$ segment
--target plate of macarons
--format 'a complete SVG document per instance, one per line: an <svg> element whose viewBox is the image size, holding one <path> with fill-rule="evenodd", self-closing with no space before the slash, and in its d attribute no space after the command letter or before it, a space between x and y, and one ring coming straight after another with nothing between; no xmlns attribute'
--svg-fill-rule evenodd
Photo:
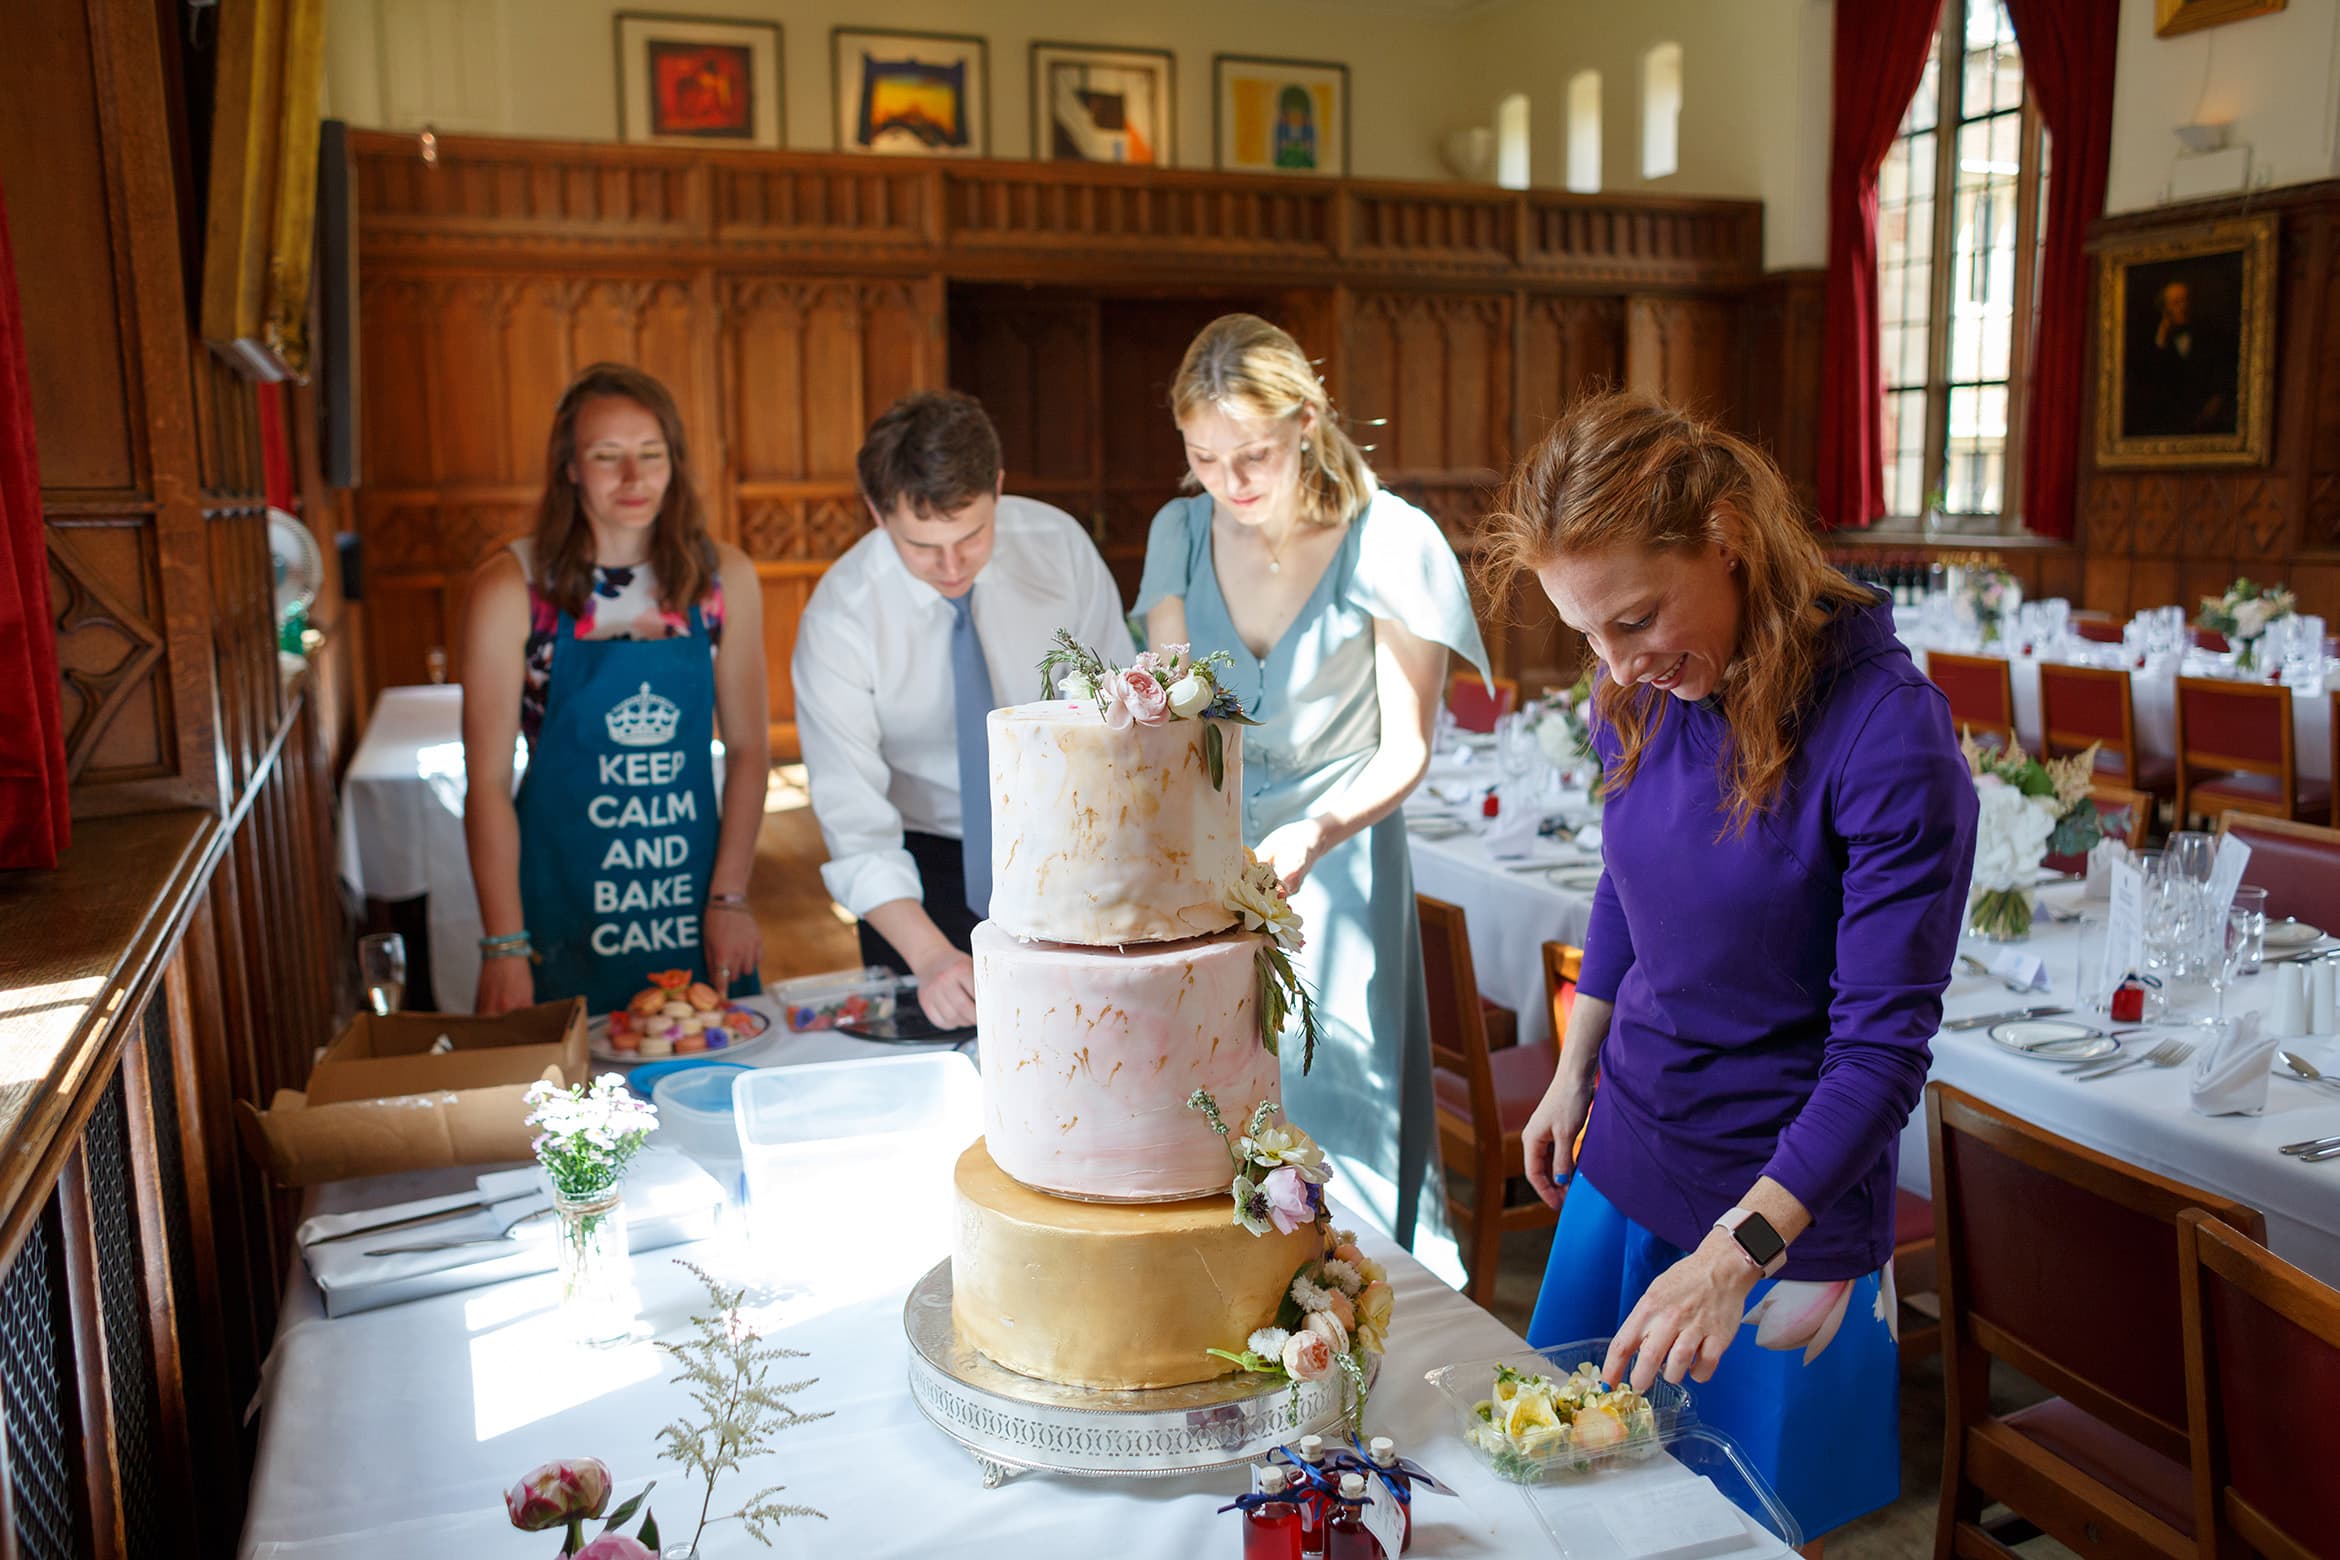
<svg viewBox="0 0 2340 1560"><path fill-rule="evenodd" d="M597 1060L626 1063L700 1055L733 1057L769 1039L770 1018L754 1009L725 999L712 985L694 979L688 970L651 973L650 983L621 1010L592 1020L588 1029L589 1052Z"/></svg>

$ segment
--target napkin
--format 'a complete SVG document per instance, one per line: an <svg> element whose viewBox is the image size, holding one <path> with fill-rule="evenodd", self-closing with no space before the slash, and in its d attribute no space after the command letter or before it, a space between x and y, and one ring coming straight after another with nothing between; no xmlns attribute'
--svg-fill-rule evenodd
<svg viewBox="0 0 2340 1560"><path fill-rule="evenodd" d="M1490 856L1499 859L1526 857L1538 847L1541 818L1524 796L1516 803L1507 799L1483 836L1483 842Z"/></svg>
<svg viewBox="0 0 2340 1560"><path fill-rule="evenodd" d="M1989 973L1998 978L2013 991L2051 990L2051 982L2044 959L2013 947L2001 947L1985 962Z"/></svg>
<svg viewBox="0 0 2340 1560"><path fill-rule="evenodd" d="M2106 837L2099 840L2088 853L2084 897L2094 900L2108 900L2111 892L2112 866L2129 861L2131 854L2125 842L2118 838Z"/></svg>
<svg viewBox="0 0 2340 1560"><path fill-rule="evenodd" d="M2227 1036L2204 1049L2192 1072L2189 1102L2195 1113L2211 1116L2236 1114L2257 1115L2263 1112L2271 1084L2271 1059L2278 1042L2273 1035L2262 1036L2259 1013L2247 1012L2232 1021Z"/></svg>
<svg viewBox="0 0 2340 1560"><path fill-rule="evenodd" d="M475 1199L470 1194L456 1194L304 1221L297 1234L310 1272L333 1316L552 1270L556 1265L551 1214L514 1225L508 1237L494 1238L543 1186L540 1171L532 1166L480 1175L476 1197L484 1201L523 1195L502 1205L425 1224L316 1245L321 1237L414 1214L437 1211ZM623 1184L629 1250L638 1253L709 1236L724 1199L723 1189L701 1167L674 1148L649 1147L638 1155ZM490 1236L491 1242L433 1250L392 1250L399 1247L465 1240Z"/></svg>

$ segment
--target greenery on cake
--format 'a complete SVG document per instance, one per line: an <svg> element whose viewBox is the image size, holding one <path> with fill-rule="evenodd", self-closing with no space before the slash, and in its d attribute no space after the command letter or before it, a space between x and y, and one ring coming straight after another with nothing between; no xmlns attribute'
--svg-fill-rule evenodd
<svg viewBox="0 0 2340 1560"><path fill-rule="evenodd" d="M1285 1235L1313 1225L1320 1240L1319 1252L1297 1268L1270 1323L1250 1334L1241 1352L1214 1348L1206 1351L1246 1371L1302 1384L1338 1372L1345 1382L1345 1415L1353 1433L1360 1428L1371 1378L1370 1363L1385 1351L1394 1298L1385 1270L1361 1251L1353 1231L1333 1229L1323 1190L1333 1175L1322 1149L1300 1128L1274 1123L1281 1106L1271 1099L1258 1102L1237 1134L1208 1090L1196 1089L1187 1104L1202 1113L1228 1150L1235 1169L1232 1187L1233 1219L1256 1236L1274 1230Z"/></svg>
<svg viewBox="0 0 2340 1560"><path fill-rule="evenodd" d="M1212 722L1227 721L1247 725L1257 724L1220 680L1233 665L1231 654L1222 650L1196 658L1185 643L1139 652L1135 664L1126 670L1115 667L1060 628L1055 635L1055 646L1041 659L1042 697L1095 703L1104 722L1114 730L1192 719L1204 721L1204 754L1214 789L1224 789L1225 753L1223 732Z"/></svg>
<svg viewBox="0 0 2340 1560"><path fill-rule="evenodd" d="M1312 996L1300 980L1290 955L1304 945L1300 919L1289 900L1273 867L1261 861L1246 847L1244 867L1227 889L1222 904L1246 930L1266 936L1255 957L1256 999L1263 1047L1272 1055L1280 1055L1280 1037L1297 1013L1303 1042L1302 1073L1309 1072L1321 1030Z"/></svg>

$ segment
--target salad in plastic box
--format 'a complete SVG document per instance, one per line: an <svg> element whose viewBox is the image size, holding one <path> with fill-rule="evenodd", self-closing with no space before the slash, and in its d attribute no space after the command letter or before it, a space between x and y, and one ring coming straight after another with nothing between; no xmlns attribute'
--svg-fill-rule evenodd
<svg viewBox="0 0 2340 1560"><path fill-rule="evenodd" d="M768 995L780 1006L788 1029L797 1032L832 1029L840 1024L855 1024L893 1018L903 978L889 968L869 966L863 968L801 977L771 985Z"/></svg>
<svg viewBox="0 0 2340 1560"><path fill-rule="evenodd" d="M1498 1475L1517 1483L1533 1483L1564 1474L1585 1472L1602 1461L1647 1456L1684 1416L1689 1398L1683 1387L1659 1379L1645 1395L1625 1383L1605 1383L1598 1374L1609 1340L1589 1340L1556 1348L1437 1368L1427 1374L1454 1408L1462 1437Z"/></svg>

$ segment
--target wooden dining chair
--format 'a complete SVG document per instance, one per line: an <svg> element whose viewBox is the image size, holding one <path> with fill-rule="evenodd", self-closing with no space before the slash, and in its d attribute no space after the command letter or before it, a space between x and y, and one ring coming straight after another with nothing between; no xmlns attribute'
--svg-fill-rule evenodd
<svg viewBox="0 0 2340 1560"><path fill-rule="evenodd" d="M2219 817L2217 833L2236 836L2252 849L2245 872L2248 882L2267 890L2267 913L2272 917L2289 917L2331 930L2340 930L2340 830L2230 810Z"/></svg>
<svg viewBox="0 0 2340 1560"><path fill-rule="evenodd" d="M2333 1555L2340 1524L2340 1302L2339 1293L2199 1210L2185 1210L2177 1221L2177 1250L2190 1438L2195 1446L2192 1508L2201 1560L2316 1560Z"/></svg>
<svg viewBox="0 0 2340 1560"><path fill-rule="evenodd" d="M1494 732L1501 717L1512 712L1518 702L1518 684L1516 678L1492 677L1484 684L1475 672L1463 671L1451 677L1447 690L1447 705L1460 729L1480 733Z"/></svg>
<svg viewBox="0 0 2340 1560"><path fill-rule="evenodd" d="M2078 638L2094 643L2120 644L2124 642L2124 625L2107 612L2074 611L2069 627Z"/></svg>
<svg viewBox="0 0 2340 1560"><path fill-rule="evenodd" d="M1557 1215L1535 1197L1520 1205L1508 1204L1509 1182L1526 1174L1522 1131L1553 1077L1556 1047L1514 1045L1497 1052L1489 1048L1464 910L1442 900L1416 896L1430 1014L1436 1118L1450 1217L1463 1245L1470 1299L1484 1307L1495 1298L1502 1234L1553 1225ZM1458 1182L1471 1187L1468 1203L1456 1195Z"/></svg>
<svg viewBox="0 0 2340 1560"><path fill-rule="evenodd" d="M2264 1238L2263 1217L2243 1204L2158 1176L2040 1129L1938 1081L1925 1091L1943 1324L1946 1422L1936 1555L2011 1559L2016 1552L1983 1523L1984 1509L1994 1501L2083 1556L2177 1556L2191 1552L2195 1541L2190 1465L2195 1450L2188 1419L2177 1262L2177 1218L2186 1208L2201 1208L2253 1239ZM1993 1413L1988 1393L1992 1361L2002 1361L2057 1396L2005 1415Z"/></svg>
<svg viewBox="0 0 2340 1560"><path fill-rule="evenodd" d="M2014 706L2009 664L2004 658L1933 652L1927 658L1927 676L1945 693L1950 705L1954 728L1987 739L1994 739L2003 748L2016 744Z"/></svg>
<svg viewBox="0 0 2340 1560"><path fill-rule="evenodd" d="M1900 1316L1898 1320L1898 1348L1900 1362L1905 1368L1940 1351L1942 1332L1939 1310L1937 1248L1934 1208L1931 1200L1907 1189L1896 1187L1892 1268Z"/></svg>
<svg viewBox="0 0 2340 1560"><path fill-rule="evenodd" d="M2144 793L2117 784L2100 783L2090 786L2089 795L2096 808L2105 836L2121 840L2132 851L2143 849L2154 817L2154 799ZM2085 874L2088 862L2088 853L2060 854L2050 852L2043 859L2042 866L2054 872Z"/></svg>
<svg viewBox="0 0 2340 1560"><path fill-rule="evenodd" d="M2178 677L2175 692L2176 767L2175 814L2181 828L2195 811L2241 810L2286 819L2321 819L2332 802L2330 781L2303 782L2295 770L2293 692L2285 686L2196 677Z"/></svg>
<svg viewBox="0 0 2340 1560"><path fill-rule="evenodd" d="M2142 753L2136 735L2131 673L2125 668L2086 667L2044 662L2039 666L2043 756L2056 757L2085 750L2090 743L2098 744L2097 771L2101 776L2155 796L2168 796L2175 791L2175 761Z"/></svg>
<svg viewBox="0 0 2340 1560"><path fill-rule="evenodd" d="M2332 796L2329 821L2331 828L2340 829L2340 687L2329 692L2327 730L2329 739L2330 759L2327 774L2331 782Z"/></svg>

